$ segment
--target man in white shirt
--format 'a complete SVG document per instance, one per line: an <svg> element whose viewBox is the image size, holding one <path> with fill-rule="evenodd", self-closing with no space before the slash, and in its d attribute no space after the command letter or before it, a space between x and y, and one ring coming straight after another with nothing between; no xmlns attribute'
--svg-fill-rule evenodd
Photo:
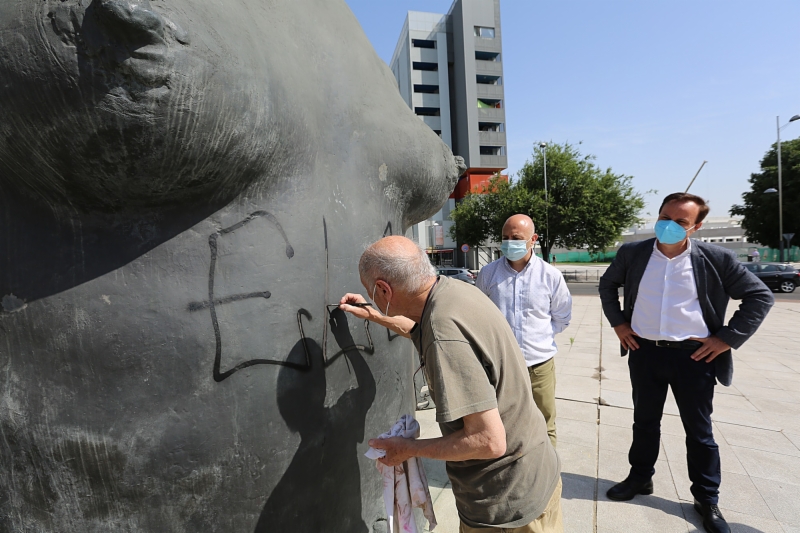
<svg viewBox="0 0 800 533"><path fill-rule="evenodd" d="M554 448L557 444L555 389L556 381L554 357L558 350L554 337L568 326L571 318L572 299L561 272L534 255L533 248L538 237L532 219L526 215L518 214L511 217L505 222L502 232L502 249L504 256L484 267L478 275L476 286L488 296L502 312L512 329L523 354L528 368L534 401L544 416L547 423L548 435Z"/></svg>
<svg viewBox="0 0 800 533"><path fill-rule="evenodd" d="M729 528L718 507L721 471L718 447L713 436L711 417L715 383L730 386L733 372L731 348L739 348L759 327L774 301L771 291L739 262L735 254L729 250L688 238L701 227L709 208L701 197L685 193L672 193L663 200L655 230L657 238L623 245L600 281L599 288L604 312L620 341L623 355L628 353L634 408L633 440L628 456L631 467L628 477L607 491L611 500L627 501L639 494L653 494L652 480L660 445L660 423L668 389L672 389L686 433L687 461L695 509L702 515L705 530L710 533L730 533ZM731 297L743 301L725 326L726 309ZM620 309L618 289L624 285L624 309Z"/></svg>

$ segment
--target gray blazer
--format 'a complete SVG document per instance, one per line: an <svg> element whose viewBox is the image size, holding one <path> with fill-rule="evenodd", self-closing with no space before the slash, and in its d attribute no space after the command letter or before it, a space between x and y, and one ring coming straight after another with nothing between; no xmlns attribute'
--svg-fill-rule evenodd
<svg viewBox="0 0 800 533"><path fill-rule="evenodd" d="M753 335L763 321L774 302L774 298L770 289L740 263L733 252L724 248L692 239L691 260L699 299L705 323L711 334L717 336L733 348L738 349ZM599 282L599 291L604 313L612 327L631 321L640 283L653 250L655 238L643 241L624 244ZM727 387L731 384L733 372L732 354L729 349L715 359L717 380ZM727 325L724 325L727 305L730 298L741 300L741 304ZM618 288L624 285L624 308L620 309ZM627 350L621 348L622 356L627 355Z"/></svg>

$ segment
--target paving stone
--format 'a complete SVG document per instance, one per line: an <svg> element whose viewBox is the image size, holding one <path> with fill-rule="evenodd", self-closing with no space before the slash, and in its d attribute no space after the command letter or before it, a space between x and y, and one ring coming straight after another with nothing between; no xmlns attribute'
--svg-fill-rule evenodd
<svg viewBox="0 0 800 533"><path fill-rule="evenodd" d="M599 394L599 381L586 377L573 376L570 380L563 380L557 381L556 388L556 398L588 402L595 402Z"/></svg>
<svg viewBox="0 0 800 533"><path fill-rule="evenodd" d="M598 426L596 421L588 422L569 419L558 419L557 426L557 433L559 442L567 442L571 444L594 449L597 445L597 438Z"/></svg>
<svg viewBox="0 0 800 533"><path fill-rule="evenodd" d="M563 374L571 376L578 376L590 378L597 380L600 378L600 373L595 368L591 368L587 366L556 366L556 374Z"/></svg>
<svg viewBox="0 0 800 533"><path fill-rule="evenodd" d="M633 403L630 392L620 392L604 389L600 396L603 401L603 405L605 405L633 409Z"/></svg>
<svg viewBox="0 0 800 533"><path fill-rule="evenodd" d="M582 446L570 443L559 444L557 450L561 461L563 474L570 474L571 479L580 478L595 480L597 473L597 469L598 451L596 446L590 447Z"/></svg>
<svg viewBox="0 0 800 533"><path fill-rule="evenodd" d="M617 426L601 424L599 430L600 439L599 444L600 449L616 451L623 451L627 453L632 442L632 429Z"/></svg>
<svg viewBox="0 0 800 533"><path fill-rule="evenodd" d="M761 450L800 457L800 451L787 436L780 432L723 423L716 423L715 425L728 444L736 446Z"/></svg>
<svg viewBox="0 0 800 533"><path fill-rule="evenodd" d="M759 409L745 397L737 395L716 394L713 400L713 404L715 407L721 407L737 409L741 409L755 411L759 411Z"/></svg>
<svg viewBox="0 0 800 533"><path fill-rule="evenodd" d="M784 533L784 531L777 521L724 509L722 513L731 528L732 533ZM692 503L682 503L683 510L687 519L688 531L692 533L704 533L705 529L702 525L702 517L694 508Z"/></svg>
<svg viewBox="0 0 800 533"><path fill-rule="evenodd" d="M770 509L775 518L780 522L791 524L800 527L800 485L779 482L753 477L752 481ZM748 507L742 507L743 510Z"/></svg>
<svg viewBox="0 0 800 533"><path fill-rule="evenodd" d="M570 400L556 399L557 419L558 420L563 418L588 422L596 422L598 417L598 405L594 403L579 402Z"/></svg>
<svg viewBox="0 0 800 533"><path fill-rule="evenodd" d="M686 533L688 529L681 504L673 499L664 498L656 494L648 496L638 496L628 502L616 502L608 500L604 493L614 484L610 482L601 481L598 486L599 490L597 508L597 521L598 531L603 531L625 533L635 532Z"/></svg>
<svg viewBox="0 0 800 533"><path fill-rule="evenodd" d="M604 376L601 382L601 391L614 391L627 394L630 398L631 395L632 387L629 379L623 380L608 379Z"/></svg>
<svg viewBox="0 0 800 533"><path fill-rule="evenodd" d="M800 448L800 433L795 433L791 432L783 431L783 433L799 450Z"/></svg>
<svg viewBox="0 0 800 533"><path fill-rule="evenodd" d="M632 429L633 419L633 411L632 409L609 406L600 406L600 424L609 425Z"/></svg>
<svg viewBox="0 0 800 533"><path fill-rule="evenodd" d="M796 485L800 485L800 458L747 448L732 446L737 457L749 475L755 477Z"/></svg>
<svg viewBox="0 0 800 533"><path fill-rule="evenodd" d="M716 422L721 422L741 425L777 431L781 429L781 425L776 423L762 413L750 411L746 411L715 406L712 415L712 420Z"/></svg>
<svg viewBox="0 0 800 533"><path fill-rule="evenodd" d="M790 390L777 389L774 383L772 388L761 387L747 383L736 386L737 388L745 397L754 399L761 398L769 400L772 399L789 402L798 403Z"/></svg>

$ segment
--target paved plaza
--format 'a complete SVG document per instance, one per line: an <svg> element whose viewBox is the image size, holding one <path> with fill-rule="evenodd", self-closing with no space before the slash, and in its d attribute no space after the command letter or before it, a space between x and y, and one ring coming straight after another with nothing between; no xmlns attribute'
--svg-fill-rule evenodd
<svg viewBox="0 0 800 533"><path fill-rule="evenodd" d="M619 342L602 313L599 297L575 296L572 325L557 338L558 451L562 459L563 505L566 533L622 533L639 532L680 533L703 531L700 518L693 508L685 456L684 433L672 394L668 395L662 427L661 451L654 476L655 492L650 496L638 496L630 502L610 502L605 495L607 489L625 478L628 471L627 452L631 441L632 403L626 358L619 357ZM735 351L733 387L717 386L714 403L715 436L720 448L723 473L719 506L734 533L800 533L800 357L796 348L800 341L800 302L777 302L759 331L741 350ZM435 533L457 533L459 523L443 461L426 461L426 467L438 523ZM417 411L424 437L440 436L433 410ZM729 315L737 308L739 302L731 301Z"/></svg>

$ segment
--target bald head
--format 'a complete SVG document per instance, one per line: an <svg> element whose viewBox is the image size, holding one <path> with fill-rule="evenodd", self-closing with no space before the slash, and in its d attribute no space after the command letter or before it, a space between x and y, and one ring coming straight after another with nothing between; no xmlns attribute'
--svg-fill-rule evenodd
<svg viewBox="0 0 800 533"><path fill-rule="evenodd" d="M369 246L362 255L359 262L359 273L364 284L368 288L374 285L377 280L382 280L386 282L396 291L412 294L417 292L436 277L436 271L425 253L416 243L405 237L399 236L389 236L381 239Z"/></svg>
<svg viewBox="0 0 800 533"><path fill-rule="evenodd" d="M507 219L503 226L502 233L503 240L520 240L529 241L535 235L535 227L533 221L529 216L522 214L516 214Z"/></svg>

